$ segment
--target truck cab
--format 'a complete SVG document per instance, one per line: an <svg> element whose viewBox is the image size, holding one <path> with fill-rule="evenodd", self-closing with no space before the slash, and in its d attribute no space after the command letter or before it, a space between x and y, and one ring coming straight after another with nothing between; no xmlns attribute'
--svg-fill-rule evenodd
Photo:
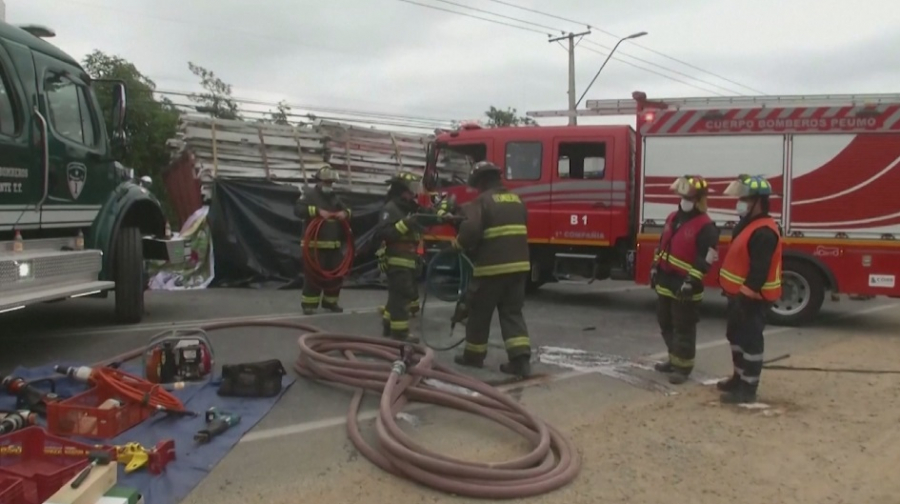
<svg viewBox="0 0 900 504"><path fill-rule="evenodd" d="M593 280L621 276L628 265L624 259L634 242L633 209L634 204L633 131L629 126L585 126L482 128L476 125L463 125L459 130L438 135L431 150L432 168L440 176L432 177L436 191L454 196L459 204L471 200L475 194L465 186L465 177L473 164L483 160L491 161L503 170L504 185L522 198L529 210L528 228L532 262L531 288L553 280ZM453 237L453 229L438 226L425 239L431 242L445 241Z"/></svg>
<svg viewBox="0 0 900 504"><path fill-rule="evenodd" d="M126 90L123 83L103 83L114 87L112 139L108 133L93 81L76 60L42 38L54 35L52 31L42 27L17 27L0 22L0 313L22 309L30 304L88 296L102 296L115 291L117 320L124 323L139 323L144 313L143 297L146 284L145 259L178 260L183 242L164 239L166 223L159 201L146 188L133 179L133 173L114 160L114 148L125 147Z"/></svg>

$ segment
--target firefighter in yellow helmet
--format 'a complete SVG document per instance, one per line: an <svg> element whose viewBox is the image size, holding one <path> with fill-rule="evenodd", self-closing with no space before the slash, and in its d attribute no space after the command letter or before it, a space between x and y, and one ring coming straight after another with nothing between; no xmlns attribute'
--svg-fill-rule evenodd
<svg viewBox="0 0 900 504"><path fill-rule="evenodd" d="M326 219L319 232L318 239L309 247L318 249L318 257L322 267L328 269L335 269L343 259L343 248L346 236L338 221L350 219L350 209L334 191L334 183L338 181L338 174L332 167L326 166L319 169L314 177L316 183L314 187L305 191L295 205L295 214L307 225L315 218ZM342 285L342 279L324 281L318 280L305 263L304 266L304 281L301 304L304 315L314 314L320 305L323 309L337 313L344 312L339 303L339 297Z"/></svg>
<svg viewBox="0 0 900 504"><path fill-rule="evenodd" d="M680 384L685 382L693 370L696 351L696 329L698 321L698 306L703 296L703 278L718 258L719 231L707 212L707 196L711 192L706 180L698 176L684 176L675 180L670 189L681 198L678 208L668 216L655 254L651 275L651 284L657 293L657 318L661 333L668 351L668 358L654 367L657 371L669 374L669 383Z"/></svg>
<svg viewBox="0 0 900 504"><path fill-rule="evenodd" d="M728 298L726 336L731 345L734 371L732 377L717 384L722 393L721 402L733 404L755 402L763 363L766 314L771 304L780 299L782 292L782 239L779 224L769 215L772 186L764 177L742 175L725 189L724 194L738 198L736 209L741 219L733 230L732 239L719 272L719 282Z"/></svg>
<svg viewBox="0 0 900 504"><path fill-rule="evenodd" d="M383 312L383 334L399 340L416 340L410 333L409 320L413 303L419 298L418 287L418 278L421 272L421 260L418 254L418 247L423 229L413 214L425 211L418 205L417 197L422 191L421 177L415 173L401 172L388 181L389 187L386 204L382 208L378 223L377 238L382 239L382 248L379 252L380 267L386 273L387 281L388 299Z"/></svg>
<svg viewBox="0 0 900 504"><path fill-rule="evenodd" d="M493 163L482 161L474 165L468 179L468 185L478 190L478 197L461 207L463 217L454 246L467 252L473 261L473 277L468 287L464 304L467 315L465 352L455 357L456 364L473 367L482 367L487 351L490 328L494 312L498 312L499 322L509 361L500 366L501 372L522 377L530 376L531 343L523 313L526 284L531 269L527 236L527 208L518 195L507 190L502 183L501 169Z"/></svg>

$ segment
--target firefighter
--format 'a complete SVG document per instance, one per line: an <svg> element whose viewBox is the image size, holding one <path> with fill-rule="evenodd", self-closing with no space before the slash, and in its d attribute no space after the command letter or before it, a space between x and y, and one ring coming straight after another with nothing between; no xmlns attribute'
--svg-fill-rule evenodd
<svg viewBox="0 0 900 504"><path fill-rule="evenodd" d="M501 372L522 377L530 375L531 344L523 312L526 284L530 269L529 248L527 238L527 209L519 197L502 186L501 169L491 162L483 161L474 165L468 178L468 185L480 192L476 198L461 208L463 219L453 246L470 254L474 265L473 276L467 291L462 315L454 315L455 319L469 318L466 327L466 342L464 352L455 357L456 364L472 367L483 367L493 314L497 309L502 334L509 361L500 366Z"/></svg>
<svg viewBox="0 0 900 504"><path fill-rule="evenodd" d="M772 189L768 181L760 176L742 175L725 189L724 195L738 197L736 208L741 218L733 231L732 240L724 259L719 274L719 282L728 298L726 337L731 345L734 370L731 378L718 382L717 387L722 392L721 401L728 404L749 403L755 402L763 363L766 314L770 305L781 297L782 257L782 237L777 223L769 214Z"/></svg>
<svg viewBox="0 0 900 504"><path fill-rule="evenodd" d="M327 219L320 229L318 239L310 244L310 248L318 250L318 258L322 267L328 269L333 269L339 266L343 258L342 248L347 238L341 226L337 221L349 219L351 211L335 193L333 185L338 179L338 174L332 167L326 166L319 169L314 177L316 183L313 189L305 192L295 204L295 215L302 219L307 226L315 218ZM302 294L301 307L305 315L314 314L319 306L326 310L336 313L344 312L339 303L339 296L342 284L342 279L323 281L317 277L304 260L304 284Z"/></svg>
<svg viewBox="0 0 900 504"><path fill-rule="evenodd" d="M380 268L387 274L388 292L388 299L383 312L383 335L396 339L416 341L410 334L409 325L411 310L418 298L418 277L421 271L421 265L418 250L422 230L413 214L423 211L418 204L416 197L421 191L421 177L412 173L402 172L389 180L388 200L381 211L378 227L378 237L384 242L378 253Z"/></svg>
<svg viewBox="0 0 900 504"><path fill-rule="evenodd" d="M698 321L698 306L703 296L703 278L718 258L717 252L719 231L707 212L707 196L711 191L706 180L698 176L684 176L675 180L669 189L681 197L679 208L668 216L651 269L651 284L657 293L657 318L661 333L669 353L667 361L654 365L657 371L669 374L669 382L673 384L683 384L693 370L696 350L696 329Z"/></svg>

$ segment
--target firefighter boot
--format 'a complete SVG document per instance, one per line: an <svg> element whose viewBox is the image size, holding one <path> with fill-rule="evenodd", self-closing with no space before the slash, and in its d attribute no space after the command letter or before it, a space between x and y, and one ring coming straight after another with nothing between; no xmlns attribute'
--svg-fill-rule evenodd
<svg viewBox="0 0 900 504"><path fill-rule="evenodd" d="M674 385L679 385L683 384L688 381L689 375L681 371L675 370L668 377L668 382Z"/></svg>
<svg viewBox="0 0 900 504"><path fill-rule="evenodd" d="M733 390L721 394L720 398L720 402L724 404L752 404L756 402L757 398L756 391L756 387L750 385L738 379L737 384Z"/></svg>
<svg viewBox="0 0 900 504"><path fill-rule="evenodd" d="M654 365L654 370L660 373L668 374L674 371L673 365L668 361L664 362L659 362Z"/></svg>
<svg viewBox="0 0 900 504"><path fill-rule="evenodd" d="M461 366L475 368L483 368L483 361L471 359L466 358L464 354L459 354L454 357L454 363Z"/></svg>
<svg viewBox="0 0 900 504"><path fill-rule="evenodd" d="M735 372L730 378L721 380L715 384L719 391L726 392L730 392L736 390L740 384L740 379L739 375Z"/></svg>
<svg viewBox="0 0 900 504"><path fill-rule="evenodd" d="M309 307L305 307L302 309L303 315L304 315L308 316L316 314L316 308Z"/></svg>
<svg viewBox="0 0 900 504"><path fill-rule="evenodd" d="M322 307L323 309L333 313L343 313L344 309L339 305L337 303L331 304L322 303Z"/></svg>
<svg viewBox="0 0 900 504"><path fill-rule="evenodd" d="M500 371L504 373L522 378L526 378L531 375L530 356L520 356L514 358L508 362L500 365Z"/></svg>

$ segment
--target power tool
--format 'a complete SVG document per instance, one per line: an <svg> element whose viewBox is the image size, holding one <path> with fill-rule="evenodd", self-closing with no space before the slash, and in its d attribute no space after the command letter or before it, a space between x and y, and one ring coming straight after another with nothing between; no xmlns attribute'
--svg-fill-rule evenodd
<svg viewBox="0 0 900 504"><path fill-rule="evenodd" d="M233 426L238 424L242 418L238 415L221 411L214 407L212 407L205 413L206 427L195 434L194 439L198 444L204 444L209 442L215 437L223 433Z"/></svg>
<svg viewBox="0 0 900 504"><path fill-rule="evenodd" d="M28 410L46 418L47 407L47 403L60 400L55 390L55 382L51 379L45 379L28 382L24 378L10 376L6 376L0 382L0 389L4 389L11 395L17 396L16 407L23 410ZM47 391L37 388L36 385L44 382L49 383L51 391Z"/></svg>
<svg viewBox="0 0 900 504"><path fill-rule="evenodd" d="M167 384L178 382L202 381L213 373L215 359L212 345L205 331L198 329L190 330L174 330L165 332L151 338L144 353L143 360L143 366L145 378L152 383Z"/></svg>
<svg viewBox="0 0 900 504"><path fill-rule="evenodd" d="M0 413L0 435L7 434L37 423L37 415L27 410L21 410L4 413Z"/></svg>

